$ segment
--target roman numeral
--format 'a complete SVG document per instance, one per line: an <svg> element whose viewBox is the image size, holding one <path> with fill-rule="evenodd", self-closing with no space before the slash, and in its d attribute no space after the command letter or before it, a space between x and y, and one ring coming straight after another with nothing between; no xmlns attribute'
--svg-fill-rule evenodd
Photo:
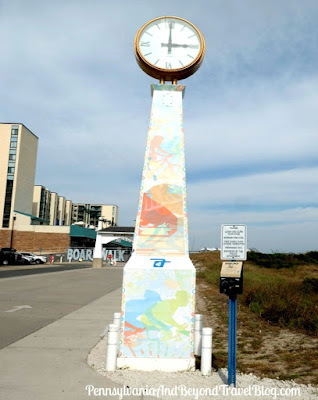
<svg viewBox="0 0 318 400"><path fill-rule="evenodd" d="M168 69L172 69L171 63L167 62L166 63L166 68Z"/></svg>
<svg viewBox="0 0 318 400"><path fill-rule="evenodd" d="M140 46L150 47L148 46L150 46L150 42L148 41L149 42L141 41Z"/></svg>

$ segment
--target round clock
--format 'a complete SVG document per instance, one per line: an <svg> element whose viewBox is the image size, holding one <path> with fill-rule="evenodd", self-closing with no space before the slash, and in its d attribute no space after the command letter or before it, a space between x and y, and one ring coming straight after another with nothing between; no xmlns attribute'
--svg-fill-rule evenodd
<svg viewBox="0 0 318 400"><path fill-rule="evenodd" d="M161 82L168 81L174 82L180 79L186 78L193 74L200 66L204 56L205 50L205 42L203 36L200 32L193 24L188 21L178 17L165 16L154 19L143 25L137 33L134 44L135 53L137 61L142 70L152 77L160 79Z"/></svg>

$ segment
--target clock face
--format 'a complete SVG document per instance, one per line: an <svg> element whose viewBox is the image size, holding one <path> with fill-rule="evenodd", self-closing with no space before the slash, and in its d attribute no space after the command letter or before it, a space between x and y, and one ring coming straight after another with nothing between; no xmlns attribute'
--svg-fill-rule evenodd
<svg viewBox="0 0 318 400"><path fill-rule="evenodd" d="M152 76L159 77L158 73L151 74L141 64L144 64L154 71L162 71L171 72L171 76L175 72L187 69L191 66L201 62L204 54L204 40L197 28L186 20L176 17L162 17L153 20L144 25L137 34L135 41L135 48L137 60L141 60L140 65L144 70Z"/></svg>

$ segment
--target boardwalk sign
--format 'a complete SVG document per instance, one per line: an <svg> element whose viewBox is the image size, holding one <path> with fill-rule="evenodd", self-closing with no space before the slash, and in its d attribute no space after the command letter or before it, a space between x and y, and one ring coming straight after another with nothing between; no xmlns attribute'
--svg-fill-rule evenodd
<svg viewBox="0 0 318 400"><path fill-rule="evenodd" d="M69 262L74 261L93 261L93 249L87 249L69 248L67 251L67 259ZM111 259L116 261L119 262L125 262L124 256L125 252L125 250L111 250L103 249L103 259L104 261L109 260L111 255Z"/></svg>

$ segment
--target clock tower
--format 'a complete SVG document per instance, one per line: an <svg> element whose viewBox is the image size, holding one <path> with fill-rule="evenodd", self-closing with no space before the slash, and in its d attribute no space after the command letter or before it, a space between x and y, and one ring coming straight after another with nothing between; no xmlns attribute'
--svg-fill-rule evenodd
<svg viewBox="0 0 318 400"><path fill-rule="evenodd" d="M193 370L195 366L193 347L195 300L195 269L189 257L188 242L188 216L187 212L182 100L186 87L177 84L177 80L186 78L198 69L204 57L205 43L202 35L194 25L183 19L176 17L160 17L146 23L137 33L134 44L136 59L142 70L151 76L160 80L160 84L152 84L152 105L137 214L132 256L124 268L119 355L117 361L118 368L127 368L139 370L157 370L170 371ZM169 80L174 84L165 84Z"/></svg>

